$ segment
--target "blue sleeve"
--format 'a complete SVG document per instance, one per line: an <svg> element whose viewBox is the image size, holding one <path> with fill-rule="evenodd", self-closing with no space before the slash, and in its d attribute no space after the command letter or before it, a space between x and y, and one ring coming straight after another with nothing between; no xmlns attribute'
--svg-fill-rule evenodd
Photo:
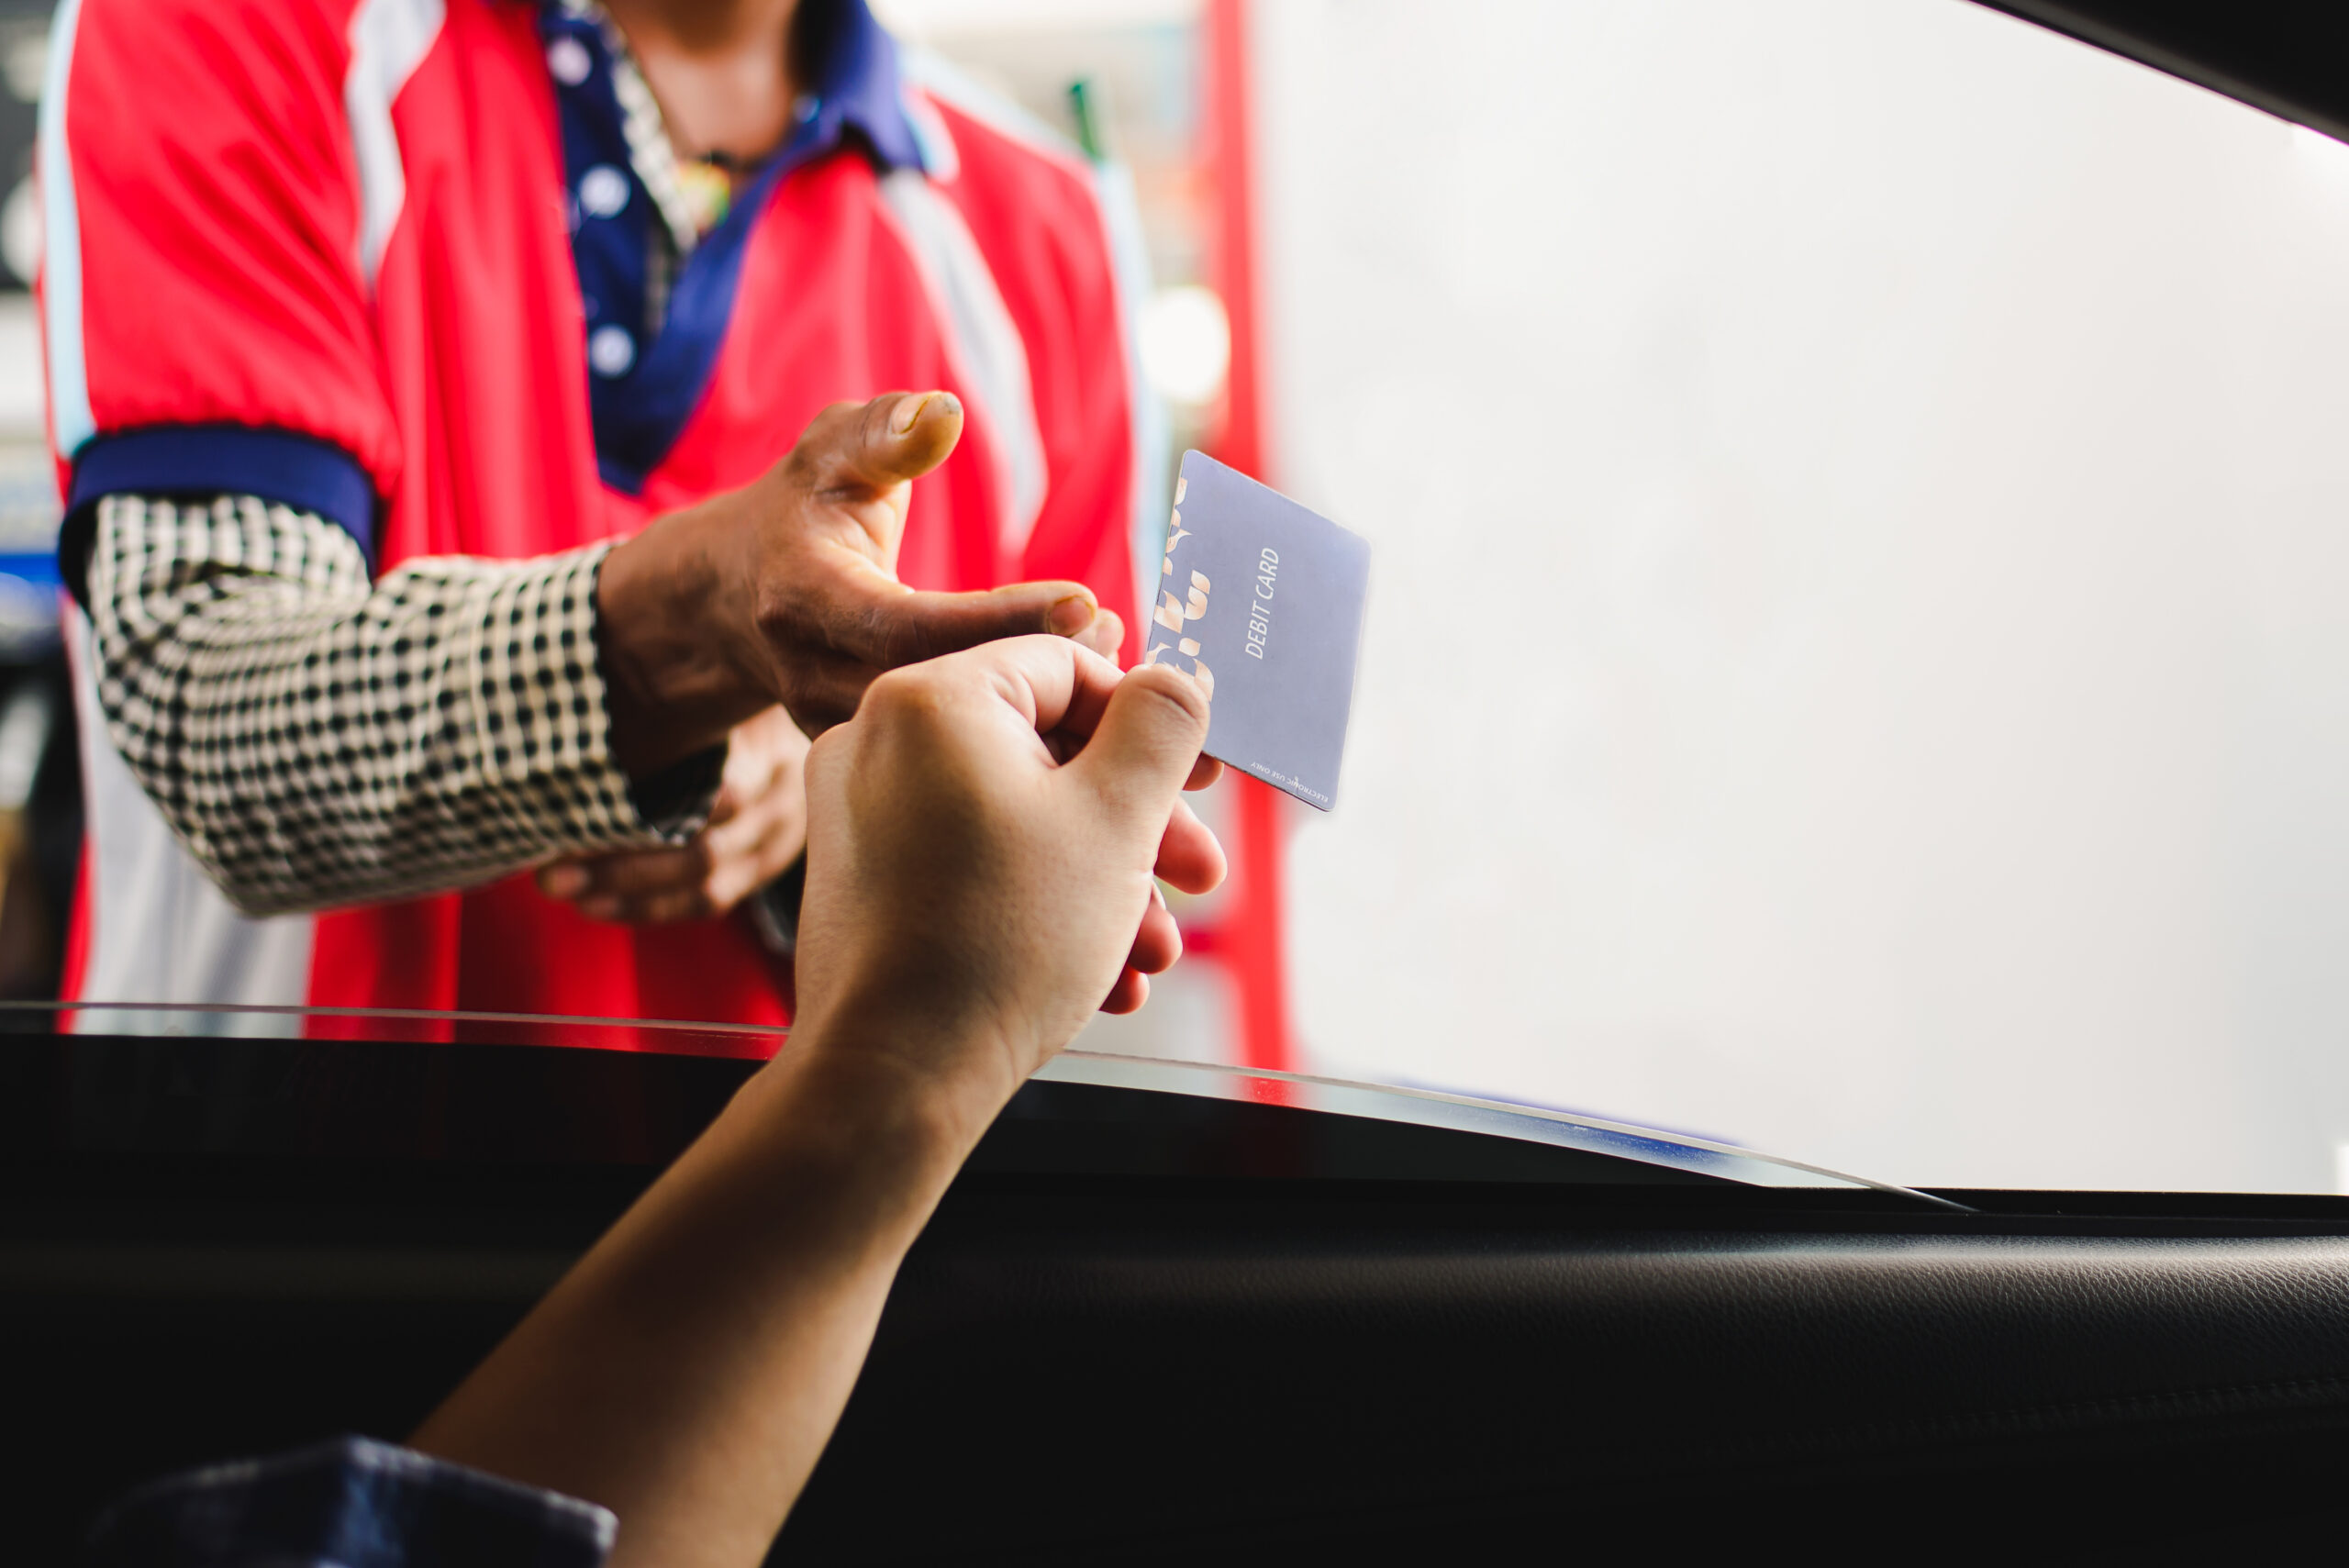
<svg viewBox="0 0 2349 1568"><path fill-rule="evenodd" d="M97 1568L601 1568L613 1542L618 1522L609 1510L563 1496L503 1480L377 1440L350 1436L272 1458L207 1466L146 1485L122 1498L98 1522L86 1544L84 1562Z"/></svg>
<svg viewBox="0 0 2349 1568"><path fill-rule="evenodd" d="M337 447L289 431L224 426L154 427L93 439L74 456L59 543L59 573L77 603L89 609L86 575L96 505L111 495L179 498L250 495L323 517L350 532L370 562L373 562L378 504L371 482L355 459Z"/></svg>

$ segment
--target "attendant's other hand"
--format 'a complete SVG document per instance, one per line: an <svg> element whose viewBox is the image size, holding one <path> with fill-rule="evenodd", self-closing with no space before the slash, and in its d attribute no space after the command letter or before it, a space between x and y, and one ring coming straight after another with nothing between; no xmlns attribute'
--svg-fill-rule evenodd
<svg viewBox="0 0 2349 1568"><path fill-rule="evenodd" d="M1191 678L1165 666L1142 666L1121 675L1109 661L1063 639L1030 636L886 674L873 684L854 721L818 740L807 763L811 837L801 929L798 1037L816 1048L888 1056L952 1099L957 1122L981 1129L1018 1085L1068 1042L1097 1007L1129 1011L1147 996L1147 974L1172 964L1181 947L1152 877L1192 894L1210 891L1225 874L1221 847L1178 796L1219 776L1221 765L1201 755L1209 704Z"/></svg>
<svg viewBox="0 0 2349 1568"><path fill-rule="evenodd" d="M640 778L690 755L763 707L780 703L810 736L848 717L879 673L1005 637L1050 631L1113 656L1125 628L1077 582L1032 582L976 593L915 592L895 574L914 480L938 466L958 443L963 411L951 393L890 394L863 405L841 403L819 413L785 459L750 485L656 521L607 556L598 586L599 633L616 758Z"/></svg>
<svg viewBox="0 0 2349 1568"><path fill-rule="evenodd" d="M683 845L572 857L548 864L538 873L539 886L548 896L572 904L591 919L651 924L718 917L791 867L807 847L807 813L803 770L809 741L782 707L773 707L732 729L719 789L705 828Z"/></svg>

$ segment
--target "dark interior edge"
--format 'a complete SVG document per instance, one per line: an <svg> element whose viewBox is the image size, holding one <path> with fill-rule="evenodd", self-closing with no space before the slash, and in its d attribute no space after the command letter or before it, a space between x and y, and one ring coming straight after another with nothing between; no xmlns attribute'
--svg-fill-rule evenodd
<svg viewBox="0 0 2349 1568"><path fill-rule="evenodd" d="M2349 55L2349 22L2338 6L2245 0L2221 6L2177 0L1978 0L1983 5L2221 94L2289 121L2349 140L2349 88L2345 88L2338 63Z"/></svg>

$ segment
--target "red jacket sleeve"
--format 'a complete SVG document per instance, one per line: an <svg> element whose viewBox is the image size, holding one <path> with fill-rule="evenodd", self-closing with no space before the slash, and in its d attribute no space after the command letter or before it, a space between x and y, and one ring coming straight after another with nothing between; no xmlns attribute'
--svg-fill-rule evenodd
<svg viewBox="0 0 2349 1568"><path fill-rule="evenodd" d="M43 163L65 188L43 193L50 227L44 285L54 436L81 508L110 491L245 491L323 511L364 535L369 503L392 490L401 455L375 344L361 248L365 191L352 128L388 104L384 60L352 49L352 0L82 0L58 43L70 53L51 75L64 89L44 125ZM378 186L399 176L386 114L373 171ZM369 10L440 14L417 0L370 0Z"/></svg>
<svg viewBox="0 0 2349 1568"><path fill-rule="evenodd" d="M1136 606L1136 391L1121 284L1094 172L1078 155L1020 139L942 101L939 108L955 143L958 167L944 186L978 243L1027 349L1030 386L1047 466L1046 496L1019 562L1023 576L1082 581L1126 622L1123 662L1139 655L1141 627Z"/></svg>

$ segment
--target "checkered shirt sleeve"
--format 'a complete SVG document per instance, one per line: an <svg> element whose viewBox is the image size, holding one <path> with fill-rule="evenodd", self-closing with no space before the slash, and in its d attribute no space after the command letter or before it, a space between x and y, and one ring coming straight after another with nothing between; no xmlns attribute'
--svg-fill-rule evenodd
<svg viewBox="0 0 2349 1568"><path fill-rule="evenodd" d="M182 840L238 907L256 916L441 891L491 879L555 853L682 840L701 827L717 785L717 761L706 757L648 817L613 761L596 641L596 584L608 544L516 563L460 557L413 560L373 582L358 542L325 518L246 495L189 503L119 495L100 503L87 575L100 701L115 747Z"/></svg>
<svg viewBox="0 0 2349 1568"><path fill-rule="evenodd" d="M377 1440L348 1436L275 1457L213 1465L152 1483L123 1497L96 1523L83 1554L88 1568L288 1568L334 1564L356 1568L601 1568L617 1536L617 1519L609 1510L561 1494L520 1485Z"/></svg>

